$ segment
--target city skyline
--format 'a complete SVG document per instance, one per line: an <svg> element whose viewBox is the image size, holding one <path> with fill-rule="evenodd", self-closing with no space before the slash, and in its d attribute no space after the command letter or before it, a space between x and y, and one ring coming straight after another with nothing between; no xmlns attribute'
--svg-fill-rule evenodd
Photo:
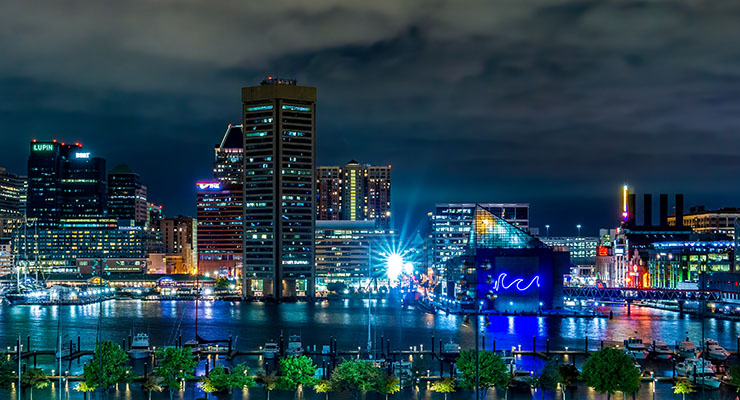
<svg viewBox="0 0 740 400"><path fill-rule="evenodd" d="M618 187L625 182L642 192L686 193L687 205L734 206L740 192L726 183L739 172L732 135L740 123L729 111L736 108L736 67L728 62L733 54L713 49L738 29L728 17L739 12L735 4L696 5L652 4L627 9L609 1L589 5L565 0L555 4L532 2L520 5L488 4L430 9L380 3L374 7L327 2L310 6L284 3L277 12L231 8L215 17L188 7L172 11L171 21L154 20L164 9L151 5L101 13L125 15L147 27L145 35L120 20L84 22L53 3L40 10L30 5L2 7L6 29L18 31L22 25L35 27L22 46L4 41L7 51L1 62L0 85L8 95L1 107L8 144L0 153L7 171L22 174L26 156L19 151L32 138L64 137L81 142L112 165L127 163L148 183L151 198L165 204L170 214L193 214L193 182L210 177L210 147L219 139L225 124L239 122L239 89L274 73L297 78L299 83L319 88L323 104L317 115L317 165L341 165L352 159L394 167L394 215L398 226L407 219L413 228L437 202L530 202L534 226L551 225L553 234L573 234L578 223L590 234L618 219ZM40 23L53 16L60 21L79 21L78 33L60 34L66 24ZM265 35L248 33L282 20L287 28ZM253 20L255 24L229 24L220 17ZM91 50L109 48L110 56L90 58ZM171 38L169 47L160 46L150 37ZM481 21L476 15L501 15L500 19ZM645 36L656 39L650 47L638 39ZM247 30L222 34L225 26ZM81 73L88 65L99 65L93 73ZM671 43L685 43L678 55ZM325 34L338 31L353 33L341 35ZM235 45L235 37L247 38Z"/></svg>

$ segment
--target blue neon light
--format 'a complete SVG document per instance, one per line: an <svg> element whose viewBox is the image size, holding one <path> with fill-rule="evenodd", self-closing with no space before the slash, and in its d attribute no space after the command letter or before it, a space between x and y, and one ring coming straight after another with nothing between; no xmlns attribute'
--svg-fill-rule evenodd
<svg viewBox="0 0 740 400"><path fill-rule="evenodd" d="M508 284L505 283L506 273L500 273L493 284L493 289L498 292L500 290L507 290L513 286L519 291L521 292L525 291L531 287L536 284L537 288L541 287L540 286L539 275L534 276L531 280L525 287L520 286L524 283L524 278L519 278L515 279Z"/></svg>

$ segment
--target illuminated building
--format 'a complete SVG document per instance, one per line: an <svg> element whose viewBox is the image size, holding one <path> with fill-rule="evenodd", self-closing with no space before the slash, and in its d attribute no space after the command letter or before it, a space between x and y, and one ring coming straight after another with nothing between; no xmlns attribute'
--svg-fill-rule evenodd
<svg viewBox="0 0 740 400"><path fill-rule="evenodd" d="M376 220L379 227L386 229L390 226L391 209L390 199L391 181L391 166L382 166L362 165L353 160L342 167L336 166L317 166L317 220Z"/></svg>
<svg viewBox="0 0 740 400"><path fill-rule="evenodd" d="M225 133L220 143L214 146L215 159L213 167L213 176L215 180L225 184L241 185L243 181L243 138L242 125L235 125L229 124Z"/></svg>
<svg viewBox="0 0 740 400"><path fill-rule="evenodd" d="M702 274L710 274L726 272L737 272L733 270L734 252L734 240L723 240L721 235L710 235L693 234L687 240L658 242L653 244L652 248L648 250L648 268L649 274L645 283L650 287L675 289L676 288L697 290Z"/></svg>
<svg viewBox="0 0 740 400"><path fill-rule="evenodd" d="M244 142L244 229L243 296L248 297L313 297L315 279L314 254L315 188L315 146L316 88L298 86L294 80L286 80L269 77L261 85L242 88L242 103Z"/></svg>
<svg viewBox="0 0 740 400"><path fill-rule="evenodd" d="M237 267L241 264L242 250L242 217L243 213L242 198L242 186L228 185L214 181L212 182L197 182L197 189L197 237L195 238L198 256L197 261L197 268L200 274L207 274L211 276L234 276L238 274Z"/></svg>
<svg viewBox="0 0 740 400"><path fill-rule="evenodd" d="M28 180L27 213L29 221L38 223L39 228L56 228L62 218L78 218L99 217L104 215L107 203L105 162L102 158L92 157L90 152L84 151L79 143L72 144L58 143L57 141L41 142L35 140L30 143L30 155L28 161Z"/></svg>
<svg viewBox="0 0 740 400"><path fill-rule="evenodd" d="M372 262L373 268L372 277L385 276L385 265L383 253L388 251L389 243L394 243L398 236L394 231L377 228L375 221L370 220L356 221L337 220L335 221L316 221L316 260L317 292L326 290L326 284L333 282L341 282L349 286L359 287L361 281L367 282L368 272L368 264Z"/></svg>
<svg viewBox="0 0 740 400"><path fill-rule="evenodd" d="M443 274L446 261L461 255L466 251L468 238L476 208L476 203L441 203L435 205L435 211L429 215L431 228L433 259L433 266ZM495 215L526 231L529 229L529 203L480 203L479 205Z"/></svg>
<svg viewBox="0 0 740 400"><path fill-rule="evenodd" d="M12 272L11 269L14 264L14 258L12 250L12 246L10 238L0 238L0 275L4 275Z"/></svg>
<svg viewBox="0 0 740 400"><path fill-rule="evenodd" d="M683 225L692 229L695 233L724 234L734 238L734 221L740 218L740 208L723 208L716 210L705 210L703 206L692 207L688 213L682 217ZM667 222L669 226L676 226L677 218L675 215L667 218Z"/></svg>
<svg viewBox="0 0 740 400"><path fill-rule="evenodd" d="M143 185L139 176L128 166L123 164L117 166L110 171L108 175L108 216L122 220L131 220L138 224L144 225L148 219L147 188Z"/></svg>
<svg viewBox="0 0 740 400"><path fill-rule="evenodd" d="M594 265L596 260L597 252L597 248L600 242L598 237L587 237L579 236L577 237L554 237L540 238L544 243L551 247L561 247L567 250L570 254L570 260L573 265Z"/></svg>
<svg viewBox="0 0 740 400"><path fill-rule="evenodd" d="M0 238L9 237L14 229L18 227L22 224L25 212L26 184L25 178L19 176L8 172L3 168L0 168Z"/></svg>
<svg viewBox="0 0 740 400"><path fill-rule="evenodd" d="M155 230L159 230L161 222L164 218L163 205L158 205L154 203L148 203L148 226Z"/></svg>
<svg viewBox="0 0 740 400"><path fill-rule="evenodd" d="M441 291L432 296L439 307L453 311L493 310L515 312L531 312L560 306L562 302L563 275L568 273L570 263L567 252L558 251L548 246L519 227L495 215L483 207L474 208L473 219L464 255L455 257L447 261L446 279L441 286Z"/></svg>
<svg viewBox="0 0 740 400"><path fill-rule="evenodd" d="M174 273L195 273L197 256L197 233L196 220L189 217L178 216L173 218L164 218L160 223L160 230L164 247L164 252L174 263L177 259L178 255L181 261L177 261L177 267L174 271Z"/></svg>

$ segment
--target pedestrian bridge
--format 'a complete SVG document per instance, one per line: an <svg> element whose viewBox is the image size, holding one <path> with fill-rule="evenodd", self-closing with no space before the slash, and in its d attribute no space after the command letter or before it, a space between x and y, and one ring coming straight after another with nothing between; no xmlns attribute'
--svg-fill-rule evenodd
<svg viewBox="0 0 740 400"><path fill-rule="evenodd" d="M646 289L614 287L607 288L591 287L563 287L564 297L575 299L589 299L607 301L625 301L630 302L636 300L649 300L658 301L663 300L686 301L720 301L721 297L721 292L717 291L646 288Z"/></svg>

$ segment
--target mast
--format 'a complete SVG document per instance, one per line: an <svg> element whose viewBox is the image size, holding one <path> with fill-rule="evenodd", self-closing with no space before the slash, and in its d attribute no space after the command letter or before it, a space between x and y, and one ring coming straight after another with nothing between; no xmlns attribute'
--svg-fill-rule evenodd
<svg viewBox="0 0 740 400"><path fill-rule="evenodd" d="M195 341L197 347L199 345L198 328L198 318L199 294L200 290L199 281L199 266L197 266L196 269L196 284L195 291L196 289L195 300Z"/></svg>

